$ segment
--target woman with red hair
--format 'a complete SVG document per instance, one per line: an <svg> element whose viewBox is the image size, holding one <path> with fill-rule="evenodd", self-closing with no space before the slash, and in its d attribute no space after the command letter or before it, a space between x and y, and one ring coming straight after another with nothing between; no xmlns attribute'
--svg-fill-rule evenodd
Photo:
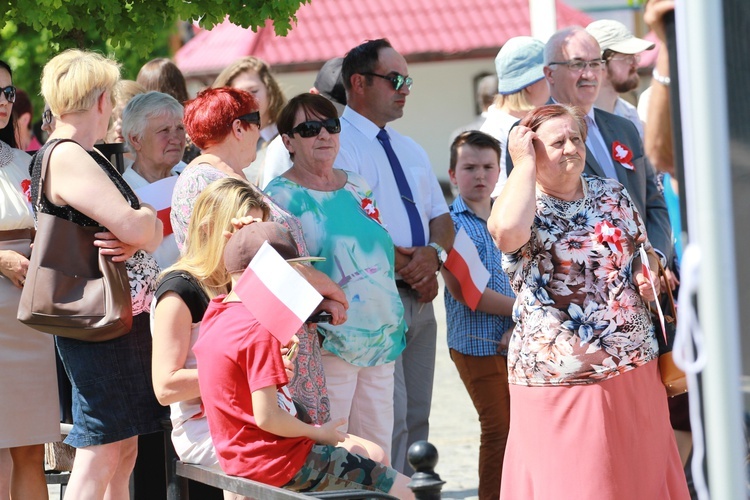
<svg viewBox="0 0 750 500"><path fill-rule="evenodd" d="M173 192L170 218L176 242L181 251L185 245L188 224L198 195L211 183L222 178L233 177L247 181L243 171L255 158L261 120L258 101L248 92L236 88L222 87L202 90L196 98L186 103L184 121L186 131L202 153L188 165L178 179ZM289 386L293 397L304 406L313 422L320 425L330 419L330 410L315 324L305 324L304 329L297 333L300 339L299 353L295 361L296 375ZM309 255L299 221L280 207L251 184L251 188L260 194L270 209L269 220L280 223L291 232L299 248L300 255ZM348 307L344 292L324 274L305 264L293 264L305 277L326 298L342 304L344 308Z"/></svg>

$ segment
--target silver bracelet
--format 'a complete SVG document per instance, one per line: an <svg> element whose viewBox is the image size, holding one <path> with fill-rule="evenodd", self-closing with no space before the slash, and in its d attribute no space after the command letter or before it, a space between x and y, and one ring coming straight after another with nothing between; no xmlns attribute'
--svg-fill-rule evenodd
<svg viewBox="0 0 750 500"><path fill-rule="evenodd" d="M671 83L671 80L669 76L664 76L659 73L655 67L652 72L652 77L655 81L664 86L669 87Z"/></svg>

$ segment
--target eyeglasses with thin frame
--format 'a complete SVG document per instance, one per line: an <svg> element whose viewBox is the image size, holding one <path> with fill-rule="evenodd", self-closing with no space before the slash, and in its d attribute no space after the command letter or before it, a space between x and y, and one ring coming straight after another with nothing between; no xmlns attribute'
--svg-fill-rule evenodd
<svg viewBox="0 0 750 500"><path fill-rule="evenodd" d="M641 58L640 54L635 54L627 55L622 54L618 55L614 55L606 59L607 62L612 61L623 61L630 65L636 65L640 63Z"/></svg>
<svg viewBox="0 0 750 500"><path fill-rule="evenodd" d="M395 90L398 91L405 85L410 91L413 83L413 78L408 76L404 76L400 74L396 73L392 75L383 75L371 72L365 72L360 74L371 76L375 76L386 80L390 82Z"/></svg>
<svg viewBox="0 0 750 500"><path fill-rule="evenodd" d="M0 90L4 95L6 99L9 103L14 103L16 99L16 87L12 86L7 86L3 88L0 88Z"/></svg>
<svg viewBox="0 0 750 500"><path fill-rule="evenodd" d="M577 72L582 72L587 66L593 71L598 71L603 69L605 62L603 59L595 59L586 61L574 59L574 60L556 62L552 62L548 63L549 66L554 65L559 65L566 66L570 71Z"/></svg>
<svg viewBox="0 0 750 500"><path fill-rule="evenodd" d="M247 123L254 124L260 127L261 120L259 111L254 112L250 113L237 117L236 119L243 121Z"/></svg>
<svg viewBox="0 0 750 500"><path fill-rule="evenodd" d="M51 124L52 118L52 114L50 109L45 109L42 114L42 121L44 125L48 125Z"/></svg>
<svg viewBox="0 0 750 500"><path fill-rule="evenodd" d="M337 134L341 132L341 127L339 118L330 118L325 120L319 121L312 120L301 123L292 129L290 131L287 135L291 138L296 133L303 138L317 137L324 127L329 134Z"/></svg>

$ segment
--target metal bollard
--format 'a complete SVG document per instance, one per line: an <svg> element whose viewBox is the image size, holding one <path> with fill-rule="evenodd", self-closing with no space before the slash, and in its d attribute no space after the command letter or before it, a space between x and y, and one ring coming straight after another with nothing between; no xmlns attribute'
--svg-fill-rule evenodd
<svg viewBox="0 0 750 500"><path fill-rule="evenodd" d="M422 440L414 443L410 446L407 456L408 461L415 471L408 486L414 493L417 500L439 500L441 497L441 491L442 487L445 483L434 470L438 460L438 452L434 445L426 441Z"/></svg>

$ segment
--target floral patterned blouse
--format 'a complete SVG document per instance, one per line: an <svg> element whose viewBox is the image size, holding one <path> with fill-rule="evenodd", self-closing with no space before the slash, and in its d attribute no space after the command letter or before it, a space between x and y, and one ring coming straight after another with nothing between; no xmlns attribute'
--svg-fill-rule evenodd
<svg viewBox="0 0 750 500"><path fill-rule="evenodd" d="M632 279L632 263L641 244L650 249L642 219L623 186L615 181L584 174L584 198L569 203L537 192L536 211L529 241L513 253L504 254L503 266L517 295L513 316L517 324L510 342L508 358L509 382L516 385L537 386L580 385L606 380L658 358L658 347L649 313Z"/></svg>
<svg viewBox="0 0 750 500"><path fill-rule="evenodd" d="M290 382L289 386L293 397L304 406L314 423L322 424L330 420L330 404L325 383L320 347L316 330L305 324L298 334L300 342L298 354L295 360L295 376ZM173 191L170 220L177 245L182 252L186 240L188 224L197 198L207 185L228 175L207 163L201 163L187 167L180 175ZM281 208L270 198L259 191L270 208L269 220L280 223L290 231L298 247L299 255L304 256L309 255L299 220Z"/></svg>

